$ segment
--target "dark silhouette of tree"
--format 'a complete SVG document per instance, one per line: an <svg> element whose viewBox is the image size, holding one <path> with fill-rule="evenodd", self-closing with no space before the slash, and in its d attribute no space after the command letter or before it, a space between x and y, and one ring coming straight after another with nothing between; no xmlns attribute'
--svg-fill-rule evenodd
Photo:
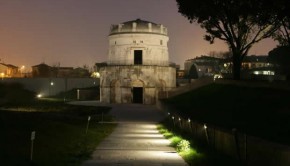
<svg viewBox="0 0 290 166"><path fill-rule="evenodd" d="M277 41L278 41L280 46L290 46L290 1L288 0L277 0L277 2L279 5L279 15L282 17L280 18L281 22L280 23L281 25L277 32L275 34L274 32L273 39Z"/></svg>
<svg viewBox="0 0 290 166"><path fill-rule="evenodd" d="M274 33L273 38L274 40L278 41L280 46L290 46L290 17L288 18L286 18L281 21L281 27L276 31L278 32Z"/></svg>
<svg viewBox="0 0 290 166"><path fill-rule="evenodd" d="M268 53L269 59L270 62L274 64L277 72L283 74L285 74L287 77L288 80L290 77L290 46L280 46L276 48L275 48Z"/></svg>
<svg viewBox="0 0 290 166"><path fill-rule="evenodd" d="M198 74L196 66L193 64L192 65L189 71L188 76L189 79L197 79L198 78Z"/></svg>
<svg viewBox="0 0 290 166"><path fill-rule="evenodd" d="M277 11L274 5L276 1L254 0L202 0L198 1L188 0L176 0L180 13L187 18L191 22L197 22L206 32L204 39L208 41L212 44L216 38L225 41L232 53L232 59L233 65L232 69L233 73L233 78L237 80L240 79L241 64L243 59L248 53L251 47L256 43L271 36L279 28L279 23Z"/></svg>

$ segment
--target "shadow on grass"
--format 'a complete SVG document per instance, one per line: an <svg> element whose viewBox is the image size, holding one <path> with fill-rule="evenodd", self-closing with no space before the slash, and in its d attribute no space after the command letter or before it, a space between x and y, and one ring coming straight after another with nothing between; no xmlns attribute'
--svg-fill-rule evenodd
<svg viewBox="0 0 290 166"><path fill-rule="evenodd" d="M110 107L99 107L83 106L67 105L63 102L51 101L36 101L38 102L15 105L10 104L5 106L5 110L0 110L0 131L1 129L0 145L1 149L0 156L1 165L7 165L11 166L22 165L27 166L25 165L49 166L78 165L83 161L90 158L90 156L96 147L102 139L109 135L115 126L114 124L99 124L100 118L104 116L107 121L112 118L106 114L110 111ZM33 160L30 162L30 150L31 142L30 137L32 131L36 131L36 136L34 142L34 149ZM88 121L88 116L91 116L90 123L87 134L86 132ZM8 110L12 108L12 112Z"/></svg>

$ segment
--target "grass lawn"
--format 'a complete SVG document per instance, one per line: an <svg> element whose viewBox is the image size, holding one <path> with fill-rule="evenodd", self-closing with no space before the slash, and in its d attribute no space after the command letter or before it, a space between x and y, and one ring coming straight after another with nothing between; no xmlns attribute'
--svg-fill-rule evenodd
<svg viewBox="0 0 290 166"><path fill-rule="evenodd" d="M163 101L170 105L181 115L187 118L198 121L230 129L235 128L239 131L247 133L254 136L258 136L269 140L285 144L290 144L290 91L266 88L255 88L232 85L212 84L165 100Z"/></svg>
<svg viewBox="0 0 290 166"><path fill-rule="evenodd" d="M81 162L89 158L95 148L104 137L111 133L115 125L113 124L99 124L102 112L106 113L111 109L107 107L97 107L83 106L67 105L62 102L56 101L39 100L28 104L12 105L14 104L6 105L5 108L13 109L9 111L4 109L0 110L0 129L1 133L0 142L0 157L1 165L6 166L14 166L19 165L24 166L28 165L51 166L68 166L80 165ZM30 139L32 131L36 131L36 136L34 142L34 150L33 161L30 161L30 151L31 141ZM86 130L88 116L91 116L90 125L86 135Z"/></svg>

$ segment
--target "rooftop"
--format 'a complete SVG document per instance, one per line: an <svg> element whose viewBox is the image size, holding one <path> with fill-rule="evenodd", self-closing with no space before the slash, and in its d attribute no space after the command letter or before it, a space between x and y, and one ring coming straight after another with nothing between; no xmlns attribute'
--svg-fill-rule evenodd
<svg viewBox="0 0 290 166"><path fill-rule="evenodd" d="M110 34L108 35L111 35L123 33L147 33L156 34L167 35L167 28L162 25L163 24L157 24L153 22L138 19L134 20L121 23L116 25L112 25L110 30Z"/></svg>

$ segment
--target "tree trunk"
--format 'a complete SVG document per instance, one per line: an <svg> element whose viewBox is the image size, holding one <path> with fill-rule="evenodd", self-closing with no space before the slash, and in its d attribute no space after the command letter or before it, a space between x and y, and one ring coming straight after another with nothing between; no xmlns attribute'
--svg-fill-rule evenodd
<svg viewBox="0 0 290 166"><path fill-rule="evenodd" d="M240 57L242 56L236 53L233 53L233 65L232 69L233 77L234 80L240 80L241 64L241 62Z"/></svg>

